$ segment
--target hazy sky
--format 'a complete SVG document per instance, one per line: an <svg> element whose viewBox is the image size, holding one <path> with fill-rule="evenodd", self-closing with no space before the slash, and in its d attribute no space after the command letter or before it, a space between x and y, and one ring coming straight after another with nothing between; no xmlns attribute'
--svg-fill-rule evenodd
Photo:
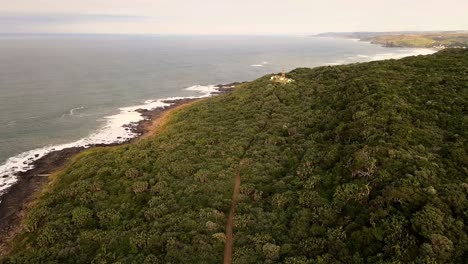
<svg viewBox="0 0 468 264"><path fill-rule="evenodd" d="M280 1L275 0L0 0L0 33L144 33L167 34L308 34L329 31L387 31L410 30L468 30L468 0L291 0Z"/></svg>

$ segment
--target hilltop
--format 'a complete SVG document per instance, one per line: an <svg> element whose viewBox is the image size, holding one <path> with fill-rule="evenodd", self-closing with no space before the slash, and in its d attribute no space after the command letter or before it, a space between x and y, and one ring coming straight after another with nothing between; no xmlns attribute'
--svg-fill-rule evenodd
<svg viewBox="0 0 468 264"><path fill-rule="evenodd" d="M285 75L295 81L285 84L270 81L270 75L239 86L233 93L202 100L173 112L155 135L132 144L109 148L97 148L81 153L69 167L52 177L51 182L28 212L19 235L14 238L11 252L4 258L3 263L220 263L224 256L228 216L233 215L232 258L235 263L461 263L468 258L468 165L466 127L468 96L468 50L447 49L433 55L348 65L296 69ZM235 188L236 177L240 186L237 195Z"/></svg>
<svg viewBox="0 0 468 264"><path fill-rule="evenodd" d="M374 44L378 44L387 47L399 47L422 48L464 48L468 47L468 32L464 31L443 31L439 32L365 32L343 33L322 33L317 36L353 38L363 41L368 41Z"/></svg>

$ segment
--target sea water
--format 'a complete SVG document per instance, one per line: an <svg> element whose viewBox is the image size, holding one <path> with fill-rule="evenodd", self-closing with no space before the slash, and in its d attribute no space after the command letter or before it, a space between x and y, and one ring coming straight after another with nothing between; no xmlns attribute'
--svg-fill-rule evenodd
<svg viewBox="0 0 468 264"><path fill-rule="evenodd" d="M75 146L87 146L95 144L123 142L137 135L123 126L143 119L136 109L151 109L168 105L161 100L165 98L208 97L215 89L214 85L253 80L266 74L302 67L310 67L360 62L432 53L434 50L420 49L386 48L364 42L343 39L321 38L306 36L139 36L114 35L0 35L0 195L17 180L14 173L32 168L31 162L52 151Z"/></svg>

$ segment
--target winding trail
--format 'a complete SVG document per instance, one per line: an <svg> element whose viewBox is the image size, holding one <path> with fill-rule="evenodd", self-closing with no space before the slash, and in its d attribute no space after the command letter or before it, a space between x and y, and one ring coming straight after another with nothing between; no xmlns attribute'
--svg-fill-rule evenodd
<svg viewBox="0 0 468 264"><path fill-rule="evenodd" d="M224 264L232 264L233 238L233 222L240 192L241 175L240 177L241 166L244 164L242 159L239 163L236 175L233 193L231 206L227 221L225 235L226 233L226 237L224 253Z"/></svg>
<svg viewBox="0 0 468 264"><path fill-rule="evenodd" d="M224 252L224 264L232 264L233 246L233 230L234 218L237 205L239 200L241 179L241 169L244 165L249 163L245 157L247 156L247 152L251 149L256 138L255 134L249 141L244 149L239 162L236 175L231 205L227 221L225 235L226 236ZM262 132L266 130L270 121L272 120L274 108L270 108L268 112L267 120L264 124L259 130L258 133ZM284 104L274 91L273 94L276 98L280 104ZM259 108L263 108L263 105Z"/></svg>

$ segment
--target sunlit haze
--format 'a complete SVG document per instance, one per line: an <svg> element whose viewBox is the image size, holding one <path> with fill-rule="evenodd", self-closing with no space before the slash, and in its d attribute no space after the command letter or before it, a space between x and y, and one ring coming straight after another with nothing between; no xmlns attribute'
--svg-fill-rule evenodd
<svg viewBox="0 0 468 264"><path fill-rule="evenodd" d="M468 18L466 14L468 7L468 1L464 0L412 0L359 0L355 1L343 0L332 0L322 1L300 0L279 1L275 0L148 0L17 0L11 1L3 0L0 6L0 33L102 33L143 34L308 34L332 31L392 31L415 30L468 30Z"/></svg>

